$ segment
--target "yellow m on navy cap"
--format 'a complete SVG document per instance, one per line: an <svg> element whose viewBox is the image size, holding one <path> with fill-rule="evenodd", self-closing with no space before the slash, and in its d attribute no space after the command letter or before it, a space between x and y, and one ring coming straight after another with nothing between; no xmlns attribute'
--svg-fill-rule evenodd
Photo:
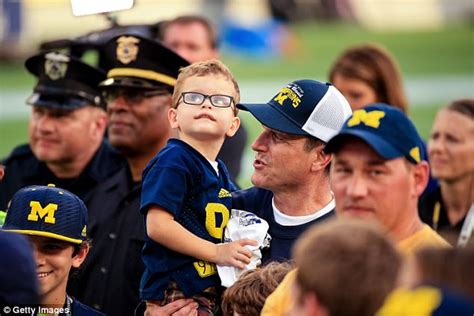
<svg viewBox="0 0 474 316"><path fill-rule="evenodd" d="M386 159L394 159L400 157L404 157L411 163L416 164L423 160L426 160L426 153L424 144L414 125L408 117L396 107L381 103L377 103L355 111L352 115L346 122L338 134L329 141L325 149L329 153L336 151L342 141L348 137L355 137L364 141L375 150L378 154Z"/></svg>
<svg viewBox="0 0 474 316"><path fill-rule="evenodd" d="M81 199L69 191L49 185L47 186L32 186L26 187L16 192L11 201L5 220L3 227L3 231L10 231L30 235L47 237L61 240L77 244L81 244L86 238L86 225L88 218L88 212L86 207Z"/></svg>

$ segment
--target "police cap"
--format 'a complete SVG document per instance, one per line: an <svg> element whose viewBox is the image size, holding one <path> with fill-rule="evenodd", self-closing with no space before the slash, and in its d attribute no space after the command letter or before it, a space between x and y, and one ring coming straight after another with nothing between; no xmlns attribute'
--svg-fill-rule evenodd
<svg viewBox="0 0 474 316"><path fill-rule="evenodd" d="M31 96L27 100L27 104L51 108L71 110L88 105L104 107L105 105L101 97L101 93L97 85L106 78L105 72L89 65L76 58L61 53L53 52L46 52L34 56L30 58L25 62L25 66L30 73L37 77L38 81Z"/></svg>
<svg viewBox="0 0 474 316"><path fill-rule="evenodd" d="M188 62L156 40L149 39L135 35L124 34L114 37L105 44L104 51L106 61L105 63L108 70L107 75L107 79L100 84L101 88L114 87L138 88L151 90L162 89L172 91L181 67L189 66Z"/></svg>

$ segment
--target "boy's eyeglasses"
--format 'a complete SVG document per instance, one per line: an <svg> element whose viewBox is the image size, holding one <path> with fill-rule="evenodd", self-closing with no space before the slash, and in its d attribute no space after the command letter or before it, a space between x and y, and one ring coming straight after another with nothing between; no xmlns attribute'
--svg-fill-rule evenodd
<svg viewBox="0 0 474 316"><path fill-rule="evenodd" d="M201 93L195 92L183 92L179 100L178 101L178 105L182 97L183 102L190 105L202 105L208 97L213 106L219 108L224 108L231 107L232 103L234 103L234 98L231 96L218 94L212 95L206 95Z"/></svg>
<svg viewBox="0 0 474 316"><path fill-rule="evenodd" d="M151 90L129 89L106 89L102 94L104 99L107 103L111 102L115 100L119 97L122 96L128 104L138 103L142 102L144 99L156 96L165 95L171 94L166 90Z"/></svg>

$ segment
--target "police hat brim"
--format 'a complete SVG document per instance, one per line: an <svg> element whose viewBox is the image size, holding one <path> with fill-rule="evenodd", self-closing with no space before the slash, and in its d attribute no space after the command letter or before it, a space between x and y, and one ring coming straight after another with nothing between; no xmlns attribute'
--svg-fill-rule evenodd
<svg viewBox="0 0 474 316"><path fill-rule="evenodd" d="M117 87L124 88L128 88L150 90L165 90L172 91L173 87L169 85L165 84L161 84L155 81L144 79L132 77L112 77L114 78L109 78L105 80L99 84L99 88L104 89Z"/></svg>
<svg viewBox="0 0 474 316"><path fill-rule="evenodd" d="M49 108L53 109L74 110L86 106L94 106L95 104L89 100L83 98L71 96L62 95L47 95L38 93L34 93L26 99L26 104L30 105Z"/></svg>

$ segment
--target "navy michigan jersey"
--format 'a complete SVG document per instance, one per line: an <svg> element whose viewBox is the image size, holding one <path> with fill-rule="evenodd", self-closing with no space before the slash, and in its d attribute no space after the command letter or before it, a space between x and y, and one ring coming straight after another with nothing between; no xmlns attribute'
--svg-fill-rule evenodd
<svg viewBox="0 0 474 316"><path fill-rule="evenodd" d="M165 147L150 161L143 174L143 184L140 211L146 216L149 206L157 205L165 209L173 215L175 220L194 235L214 243L222 242L223 231L230 216L231 200L230 192L234 189L225 166L222 162L218 161L219 176L208 160L197 151L189 145L178 139L170 139ZM171 250L155 242L146 235L142 256L145 266L145 271L141 281L140 290L140 298L145 299L162 300L165 289L172 282L176 282L180 290L188 297L201 293L204 289L215 286L220 284L215 265Z"/></svg>

